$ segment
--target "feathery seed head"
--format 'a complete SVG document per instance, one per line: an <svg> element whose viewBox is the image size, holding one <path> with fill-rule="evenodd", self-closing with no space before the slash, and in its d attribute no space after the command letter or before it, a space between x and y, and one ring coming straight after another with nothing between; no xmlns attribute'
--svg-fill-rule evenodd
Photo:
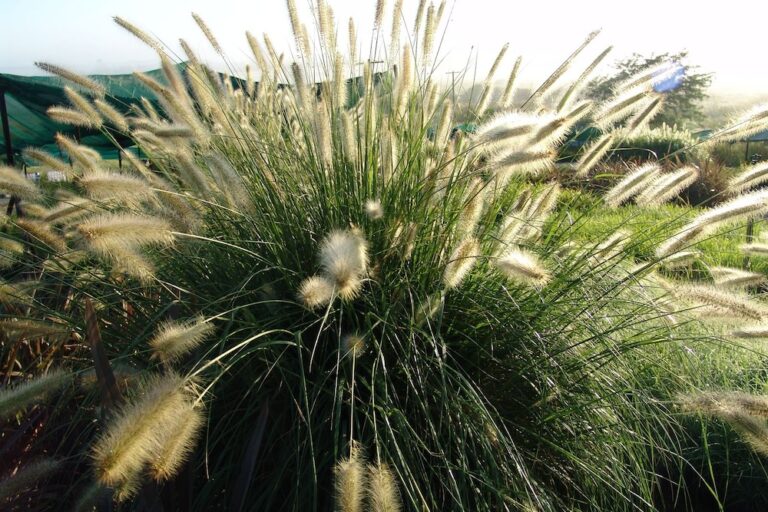
<svg viewBox="0 0 768 512"><path fill-rule="evenodd" d="M321 244L320 253L320 263L324 273L336 283L339 294L343 299L346 294L350 298L356 296L363 276L368 266L368 246L362 235L351 230L336 230L327 235Z"/></svg>
<svg viewBox="0 0 768 512"><path fill-rule="evenodd" d="M28 406L38 401L42 400L48 395L68 385L72 380L71 374L57 369L12 387L6 387L0 390L0 419L7 418Z"/></svg>
<svg viewBox="0 0 768 512"><path fill-rule="evenodd" d="M335 496L337 506L340 512L362 512L366 483L366 477L363 464L358 449L353 448L349 457L338 462L335 468Z"/></svg>
<svg viewBox="0 0 768 512"><path fill-rule="evenodd" d="M682 191L694 183L699 178L699 172L697 168L692 166L687 166L673 172L665 174L657 175L656 179L649 183L647 187L637 196L635 201L638 205L645 206L657 206L675 197Z"/></svg>
<svg viewBox="0 0 768 512"><path fill-rule="evenodd" d="M736 194L763 184L768 180L768 161L761 162L749 167L734 177L729 181L728 190L732 193Z"/></svg>
<svg viewBox="0 0 768 512"><path fill-rule="evenodd" d="M155 377L147 383L144 395L133 403L127 404L111 422L94 445L92 451L93 463L97 478L103 485L110 486L123 485L131 482L162 447L160 443L169 425L188 409L188 399L185 380L173 373L162 377Z"/></svg>
<svg viewBox="0 0 768 512"><path fill-rule="evenodd" d="M473 236L462 241L453 252L447 265L446 265L443 277L443 282L448 289L456 288L463 280L472 268L480 256L480 246L478 240Z"/></svg>
<svg viewBox="0 0 768 512"><path fill-rule="evenodd" d="M768 278L762 273L751 272L735 268L716 266L709 269L716 285L725 288L742 288L752 286L756 286L765 283Z"/></svg>
<svg viewBox="0 0 768 512"><path fill-rule="evenodd" d="M175 418L160 431L158 437L158 446L154 453L149 460L149 467L150 473L156 481L168 480L177 474L194 449L196 443L205 421L201 408L194 407L192 403L186 403Z"/></svg>
<svg viewBox="0 0 768 512"><path fill-rule="evenodd" d="M612 207L616 207L625 201L633 197L646 188L648 184L658 176L661 170L659 165L654 162L650 162L636 168L628 174L608 191L604 197L605 203Z"/></svg>
<svg viewBox="0 0 768 512"><path fill-rule="evenodd" d="M384 212L381 203L378 199L368 199L365 203L365 212L369 219L374 220L378 220L384 217Z"/></svg>
<svg viewBox="0 0 768 512"><path fill-rule="evenodd" d="M178 359L185 354L197 347L215 331L215 326L210 322L206 322L204 318L199 317L191 321L185 322L177 322L171 321L161 324L155 336L150 340L149 344L153 351L153 356L158 358L165 362L170 362Z"/></svg>
<svg viewBox="0 0 768 512"><path fill-rule="evenodd" d="M316 309L327 305L332 300L334 292L334 283L325 277L319 276L313 276L304 280L301 284L299 292L299 297L303 304L309 309Z"/></svg>
<svg viewBox="0 0 768 512"><path fill-rule="evenodd" d="M344 351L344 355L349 355L356 358L362 355L366 348L366 344L365 337L359 334L356 333L347 335L342 338L342 346Z"/></svg>
<svg viewBox="0 0 768 512"><path fill-rule="evenodd" d="M104 96L105 92L105 88L100 84L89 78L79 75L61 67L52 64L41 62L36 62L35 65L43 71L53 74L70 81L99 96Z"/></svg>
<svg viewBox="0 0 768 512"><path fill-rule="evenodd" d="M401 508L401 499L393 473L385 463L380 463L377 465L368 465L368 499L371 512L400 512Z"/></svg>
<svg viewBox="0 0 768 512"><path fill-rule="evenodd" d="M0 166L0 190L25 200L35 200L40 196L40 192L37 186L31 181L27 179L17 170L10 167Z"/></svg>
<svg viewBox="0 0 768 512"><path fill-rule="evenodd" d="M520 248L515 248L506 252L505 255L498 259L495 264L510 280L528 286L540 287L547 283L550 279L551 275L535 255Z"/></svg>

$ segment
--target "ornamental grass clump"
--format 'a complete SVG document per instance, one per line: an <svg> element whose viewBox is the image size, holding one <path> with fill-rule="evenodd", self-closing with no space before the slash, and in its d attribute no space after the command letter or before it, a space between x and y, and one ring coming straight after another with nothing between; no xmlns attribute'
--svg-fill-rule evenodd
<svg viewBox="0 0 768 512"><path fill-rule="evenodd" d="M25 308L2 312L20 330L25 352L1 351L8 363L40 374L44 360L65 358L97 383L61 404L63 429L44 429L40 439L56 445L71 468L64 504L90 499L103 487L107 500L133 500L134 508L191 487L196 509L271 510L513 510L653 510L660 469L686 466L676 440L682 426L668 411L669 399L703 377L678 361L689 356L677 339L693 345L712 338L679 321L659 290L658 261L634 259L637 240L666 247L661 235L616 230L598 239L582 232L577 199L542 177L553 168L564 136L587 118L600 123L606 133L580 154L575 174L588 174L626 133L622 123L646 122L659 98L648 77L636 77L601 106L578 95L600 58L592 58L575 82L568 83L567 70L578 65L595 32L529 97L517 102L518 58L500 95L494 92L492 79L508 65L504 49L469 105L449 103L452 90L429 73L439 56L445 7L420 3L407 38L401 36L402 4L377 3L371 52L359 69L361 42L351 21L345 48L330 5L319 1L315 6L317 37L311 37L292 1L288 3L294 46L285 54L267 37L245 36L253 58L240 79L211 27L195 14L195 21L229 72L217 72L182 41L185 69L174 66L170 49L128 21L115 21L159 54L162 76L136 75L153 95L120 112L101 84L52 65L40 66L79 87L67 107L106 131L138 145L148 164L124 150L124 171L110 170L98 153L61 134L56 141L69 158L67 192L45 197L41 219L11 218L0 239L24 254L24 280L36 279L40 289ZM764 197L753 196L708 212L661 254L671 262L682 247L716 224L764 212ZM694 170L664 175L649 167L606 200L615 205L640 195L640 184L671 176L660 189L665 200L688 181ZM687 288L686 299L761 320L765 310L738 295ZM39 149L26 152L45 167L57 170L63 162ZM132 379L120 379L117 363L135 369ZM360 447L365 446L375 464L367 469ZM474 134L459 128L464 120L479 126ZM31 327L62 326L59 333Z"/></svg>

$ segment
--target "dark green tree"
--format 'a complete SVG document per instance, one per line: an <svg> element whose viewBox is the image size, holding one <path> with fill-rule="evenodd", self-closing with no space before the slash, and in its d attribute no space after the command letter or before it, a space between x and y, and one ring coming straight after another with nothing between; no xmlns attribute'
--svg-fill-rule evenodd
<svg viewBox="0 0 768 512"><path fill-rule="evenodd" d="M614 63L615 74L602 76L595 79L587 86L586 94L588 98L600 101L608 99L613 93L614 87L632 75L657 65L667 62L677 62L685 69L685 77L681 85L676 89L666 93L667 96L663 110L656 117L651 124L652 127L659 126L663 123L689 128L699 125L705 118L702 108L702 103L707 97L707 90L711 83L712 74L698 72L699 67L686 63L687 51L672 54L665 53L648 57L636 53L629 57Z"/></svg>

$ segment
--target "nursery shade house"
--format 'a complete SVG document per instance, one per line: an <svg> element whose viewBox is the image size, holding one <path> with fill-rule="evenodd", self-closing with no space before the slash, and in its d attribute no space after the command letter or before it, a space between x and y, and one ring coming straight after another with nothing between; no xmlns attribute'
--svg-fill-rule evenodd
<svg viewBox="0 0 768 512"><path fill-rule="evenodd" d="M100 152L103 158L117 158L117 151L113 142L99 130L93 130L58 123L50 118L45 112L49 107L68 103L64 90L65 80L56 76L35 76L31 77L8 74L0 74L0 90L3 94L5 102L3 113L3 136L0 140L0 152L6 160L11 151L17 161L23 149L29 146L41 147L56 154L61 151L52 143L55 133L63 133ZM131 74L120 75L97 75L90 77L105 87L107 100L115 108L125 114L142 96L155 103L155 94ZM162 79L162 70L153 70L145 73L155 79ZM121 133L115 132L110 134L121 143L128 142ZM183 63L178 65L181 72L184 67Z"/></svg>

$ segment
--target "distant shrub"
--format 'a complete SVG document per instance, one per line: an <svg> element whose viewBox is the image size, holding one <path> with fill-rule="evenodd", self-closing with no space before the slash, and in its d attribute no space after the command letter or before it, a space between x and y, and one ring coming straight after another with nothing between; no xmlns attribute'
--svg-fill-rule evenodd
<svg viewBox="0 0 768 512"><path fill-rule="evenodd" d="M644 130L631 137L618 142L613 149L612 159L644 161L648 160L667 159L679 163L690 163L696 160L700 155L699 142L689 131L680 129L676 126L663 125L658 128Z"/></svg>

